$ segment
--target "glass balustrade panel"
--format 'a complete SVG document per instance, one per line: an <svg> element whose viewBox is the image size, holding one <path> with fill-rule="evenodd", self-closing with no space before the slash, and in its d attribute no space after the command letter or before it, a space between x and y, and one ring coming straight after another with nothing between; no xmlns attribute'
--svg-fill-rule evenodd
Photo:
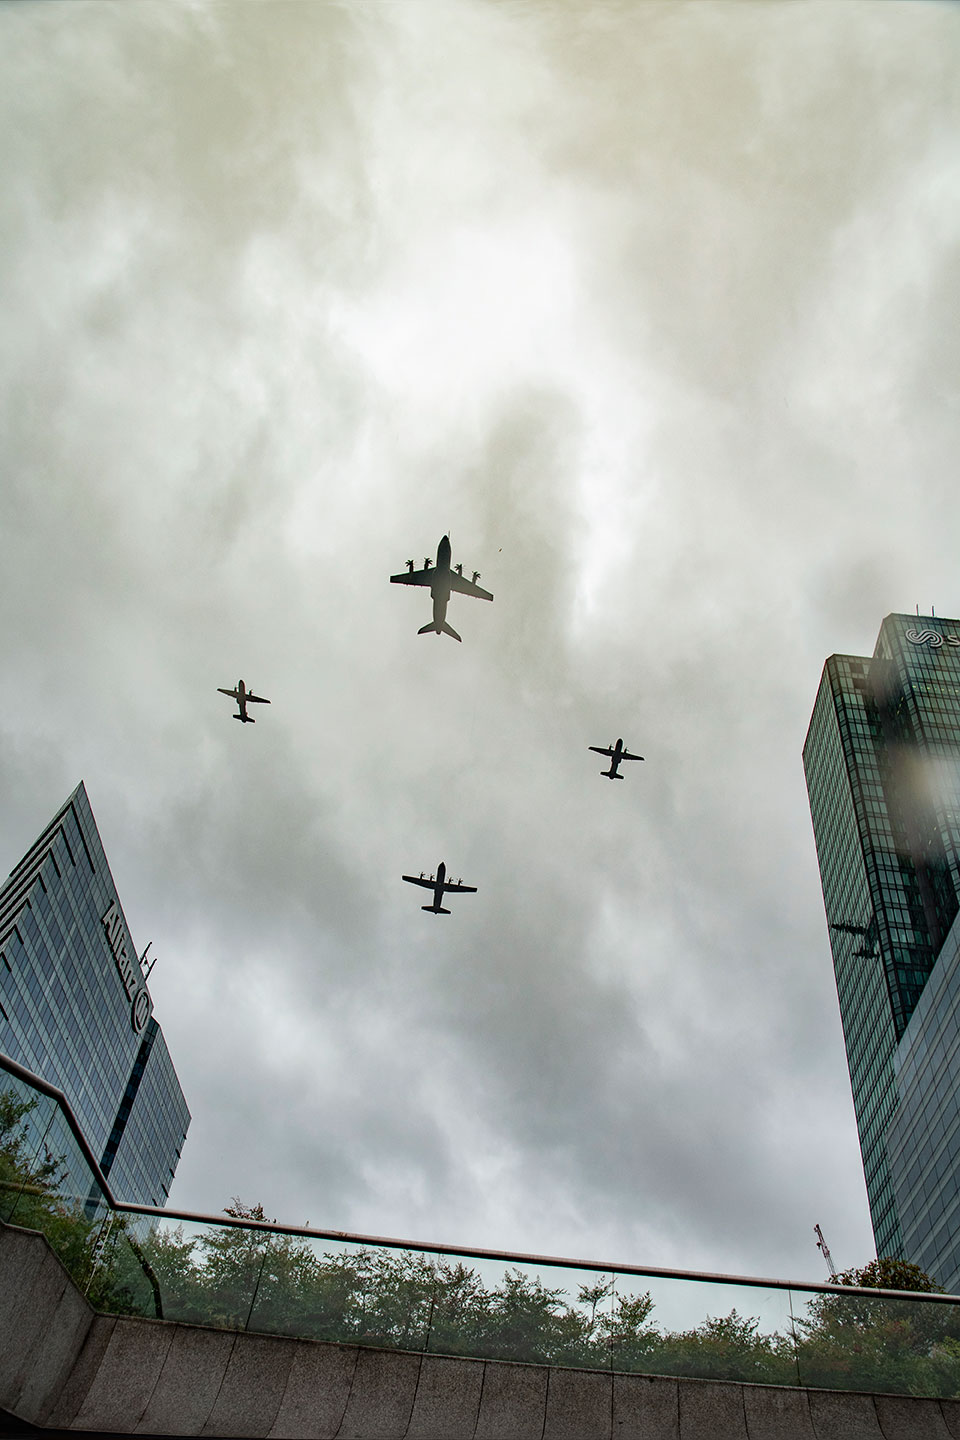
<svg viewBox="0 0 960 1440"><path fill-rule="evenodd" d="M908 1298L899 1299L859 1294L828 1294L794 1290L792 1296L797 1337L798 1383L812 1387L947 1398L960 1395L960 1304Z"/></svg>

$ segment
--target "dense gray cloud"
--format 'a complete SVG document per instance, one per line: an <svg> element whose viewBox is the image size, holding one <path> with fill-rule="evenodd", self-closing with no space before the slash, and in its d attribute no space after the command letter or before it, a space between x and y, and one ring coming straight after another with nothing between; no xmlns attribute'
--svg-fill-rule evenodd
<svg viewBox="0 0 960 1440"><path fill-rule="evenodd" d="M195 1117L171 1201L214 1211L236 1193L295 1223L614 1259L817 1278L812 1224L821 1221L839 1263L863 1262L871 1242L799 754L823 659L833 651L869 652L884 613L921 607L956 613L957 275L960 18L943 5L525 3L291 4L21 4L0 9L4 461L0 752L1 848L11 866L79 778L85 779L135 940L160 955L150 988ZM450 614L465 643L415 635L430 605L386 577L434 550L442 533L497 598L491 607L456 597ZM435 920L398 878L442 860L480 890ZM241 676L274 701L253 730L233 724L216 688ZM619 735L647 758L615 786L586 748Z"/></svg>

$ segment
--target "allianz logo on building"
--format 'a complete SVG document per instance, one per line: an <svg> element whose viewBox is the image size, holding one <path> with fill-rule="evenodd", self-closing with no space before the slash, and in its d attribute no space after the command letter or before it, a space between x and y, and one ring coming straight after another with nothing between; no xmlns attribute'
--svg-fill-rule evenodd
<svg viewBox="0 0 960 1440"><path fill-rule="evenodd" d="M135 969L127 949L123 920L116 901L112 901L107 911L101 919L114 960L128 998L131 1002L131 1022L135 1033L140 1034L144 1028L151 1012L151 1001L139 971L139 964Z"/></svg>
<svg viewBox="0 0 960 1440"><path fill-rule="evenodd" d="M914 645L928 644L932 648L939 648L945 644L956 647L960 647L960 637L954 636L947 636L933 630L927 629L921 631L911 628L906 631L906 639Z"/></svg>

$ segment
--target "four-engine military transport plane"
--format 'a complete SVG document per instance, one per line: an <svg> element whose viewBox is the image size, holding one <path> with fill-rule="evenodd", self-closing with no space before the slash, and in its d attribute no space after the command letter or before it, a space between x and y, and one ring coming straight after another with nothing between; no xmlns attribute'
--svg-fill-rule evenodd
<svg viewBox="0 0 960 1440"><path fill-rule="evenodd" d="M590 746L589 750L611 758L610 769L599 773L607 778L614 779L625 779L618 772L619 763L625 760L643 760L644 757L632 754L624 748L622 739L618 738L615 745L606 748Z"/></svg>
<svg viewBox="0 0 960 1440"><path fill-rule="evenodd" d="M451 914L449 910L442 907L441 902L445 892L462 893L476 893L477 887L449 882L445 880L446 872L445 862L441 862L435 877L424 878L423 873L418 877L406 875L402 876L403 881L434 890L434 897L433 904L421 906L422 910L438 914Z"/></svg>
<svg viewBox="0 0 960 1440"><path fill-rule="evenodd" d="M254 717L247 714L246 706L250 703L271 703L269 700L255 695L245 687L244 681L240 678L235 689L231 690L218 687L218 692L229 696L238 702L238 713L232 717L244 723L255 723Z"/></svg>
<svg viewBox="0 0 960 1440"><path fill-rule="evenodd" d="M436 565L431 567L429 559L425 559L423 569L415 571L413 560L407 562L407 571L390 577L390 582L430 587L433 603L433 621L419 629L418 634L433 632L437 634L446 633L458 641L462 638L445 620L446 610L452 591L492 601L493 595L476 584L480 572L474 572L472 580L467 580L462 573L462 565L450 568L451 549L449 537L445 535L441 540L438 547Z"/></svg>

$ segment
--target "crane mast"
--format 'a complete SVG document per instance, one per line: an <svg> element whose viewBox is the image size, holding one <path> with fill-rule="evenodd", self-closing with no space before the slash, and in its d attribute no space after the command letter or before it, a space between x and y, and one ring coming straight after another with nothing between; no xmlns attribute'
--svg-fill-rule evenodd
<svg viewBox="0 0 960 1440"><path fill-rule="evenodd" d="M836 1270L828 1247L819 1224L815 1224L814 1231L817 1237L817 1246L820 1250L827 1265L831 1281L836 1279Z"/></svg>

